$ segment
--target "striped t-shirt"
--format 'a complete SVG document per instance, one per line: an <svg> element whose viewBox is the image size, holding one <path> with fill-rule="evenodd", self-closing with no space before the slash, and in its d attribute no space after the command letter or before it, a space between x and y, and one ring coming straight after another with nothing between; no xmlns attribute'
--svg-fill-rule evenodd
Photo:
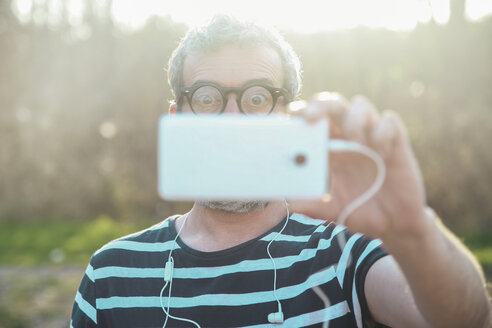
<svg viewBox="0 0 492 328"><path fill-rule="evenodd" d="M164 267L171 249L174 262L170 308L170 315L193 320L202 327L342 327L368 327L370 315L364 294L364 282L367 271L374 262L386 254L379 240L370 240L359 234L351 234L343 227L329 224L294 213L280 236L275 237L285 223L285 219L269 231L254 239L228 249L212 252L203 252L190 248L178 238L176 242L175 217L166 220L146 230L112 241L93 254L76 296L72 314L71 327L162 327L166 317L160 304L168 305L168 286L160 298L160 292L164 285ZM267 315L277 311L278 307L273 288L274 275L273 264L266 251L268 243L274 239L269 251L275 260L277 279L276 294L281 303L284 316L283 325L269 323ZM191 327L190 323L169 318L166 327Z"/></svg>

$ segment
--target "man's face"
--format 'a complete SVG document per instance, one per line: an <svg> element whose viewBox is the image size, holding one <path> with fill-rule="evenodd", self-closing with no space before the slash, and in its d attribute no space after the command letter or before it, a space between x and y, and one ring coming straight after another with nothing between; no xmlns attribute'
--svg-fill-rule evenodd
<svg viewBox="0 0 492 328"><path fill-rule="evenodd" d="M217 52L204 55L200 55L190 56L185 60L183 72L184 87L190 87L197 83L210 82L218 85L222 87L241 87L254 82L258 82L273 87L279 88L283 86L284 77L280 57L274 49L264 48L241 48L234 46L226 46ZM269 203L264 201L199 201L198 203L206 207L223 211L240 213L263 209ZM230 93L227 98L227 103L223 113L226 114L240 114L241 112L236 101L236 94ZM274 107L273 112L282 112L284 109L283 101L278 101ZM187 101L183 101L182 112L187 113L191 112L191 108Z"/></svg>
<svg viewBox="0 0 492 328"><path fill-rule="evenodd" d="M197 90L193 95L193 107L196 113L199 106L199 113L208 113L208 109L214 108L213 104L225 105L223 113L228 114L238 114L242 113L253 114L268 113L262 104L274 103L267 100L271 95L266 89L258 86L281 88L283 83L283 73L279 56L276 51L268 48L241 48L234 46L227 46L214 53L189 56L185 61L183 71L184 88L196 87L192 90ZM217 89L210 87L204 87L196 89L204 84L208 84L223 88L240 88L255 85L244 92L240 102L242 104L240 109L236 100L237 96L236 92L224 93L225 103L219 94L209 91ZM191 108L187 98L185 98L181 110L185 112L191 112ZM282 96L275 104L273 111L277 112L283 108ZM273 107L269 105L268 110Z"/></svg>

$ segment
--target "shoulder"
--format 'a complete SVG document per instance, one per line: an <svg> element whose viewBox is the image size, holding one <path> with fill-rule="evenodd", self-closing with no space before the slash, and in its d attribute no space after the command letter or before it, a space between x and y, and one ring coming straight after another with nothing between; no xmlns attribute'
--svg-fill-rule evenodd
<svg viewBox="0 0 492 328"><path fill-rule="evenodd" d="M325 233L329 232L330 234L334 227L326 224L326 221L318 219L314 219L303 214L293 213L289 218L289 223L287 227L286 232L293 235L308 235L312 236L314 234Z"/></svg>
<svg viewBox="0 0 492 328"><path fill-rule="evenodd" d="M371 238L361 234L348 231L345 226L338 225L332 222L310 218L300 214L293 214L291 217L292 222L288 233L292 235L302 236L304 236L306 244L302 245L306 249L312 249L316 251L316 258L323 262L337 263L337 271L341 285L343 284L344 276L346 271L359 272L364 276L370 266L380 258L387 254L383 248L381 240Z"/></svg>
<svg viewBox="0 0 492 328"><path fill-rule="evenodd" d="M291 220L300 224L302 224L306 226L317 226L325 224L326 221L309 217L303 214L296 213L292 213L289 218Z"/></svg>
<svg viewBox="0 0 492 328"><path fill-rule="evenodd" d="M138 258L150 254L164 251L171 246L174 228L170 226L174 223L175 217L170 217L149 228L122 237L109 242L96 251L91 258L91 264L94 268L115 265L121 265L121 260L130 261L134 258Z"/></svg>
<svg viewBox="0 0 492 328"><path fill-rule="evenodd" d="M302 214L295 213L290 216L290 221L286 233L293 235L309 237L309 241L317 243L320 242L324 245L325 243L331 244L333 238L340 234L346 236L350 233L346 229L346 227L337 225L331 222L323 220L311 218Z"/></svg>

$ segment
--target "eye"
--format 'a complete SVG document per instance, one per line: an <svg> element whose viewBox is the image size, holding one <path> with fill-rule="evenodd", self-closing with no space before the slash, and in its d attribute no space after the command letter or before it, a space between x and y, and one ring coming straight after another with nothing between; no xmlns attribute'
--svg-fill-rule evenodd
<svg viewBox="0 0 492 328"><path fill-rule="evenodd" d="M202 105L207 106L205 105L210 105L214 102L214 98L210 95L200 95L194 98L196 103Z"/></svg>
<svg viewBox="0 0 492 328"><path fill-rule="evenodd" d="M219 112L222 108L223 103L223 99L221 94L219 90L212 86L203 86L198 89L193 93L192 98L192 109L197 113L210 113Z"/></svg>
<svg viewBox="0 0 492 328"><path fill-rule="evenodd" d="M249 101L250 104L256 106L260 106L266 102L267 101L265 95L259 94L254 94L256 95L252 95Z"/></svg>
<svg viewBox="0 0 492 328"><path fill-rule="evenodd" d="M243 111L247 114L268 114L272 110L273 104L273 97L270 91L264 87L260 86L252 86L245 91L242 96L241 104Z"/></svg>

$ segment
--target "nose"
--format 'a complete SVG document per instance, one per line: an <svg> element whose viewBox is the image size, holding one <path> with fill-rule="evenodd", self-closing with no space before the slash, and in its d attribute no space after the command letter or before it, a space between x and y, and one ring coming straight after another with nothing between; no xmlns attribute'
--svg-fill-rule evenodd
<svg viewBox="0 0 492 328"><path fill-rule="evenodd" d="M226 106L223 112L223 113L228 114L235 114L233 115L241 114L241 110L239 108L238 104L236 100L237 98L236 94L232 93L230 93L227 97L227 101Z"/></svg>

